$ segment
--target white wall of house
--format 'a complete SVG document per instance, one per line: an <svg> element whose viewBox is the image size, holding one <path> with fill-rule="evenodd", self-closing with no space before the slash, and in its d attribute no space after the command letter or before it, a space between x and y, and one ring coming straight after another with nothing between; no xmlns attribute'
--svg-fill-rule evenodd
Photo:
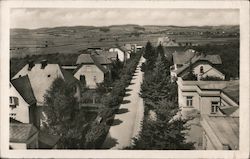
<svg viewBox="0 0 250 159"><path fill-rule="evenodd" d="M225 79L225 75L223 74L219 71L211 66L212 65L206 64L200 64L196 66L193 69L195 75L197 75L198 79L202 77L205 78L207 76L219 77L220 78L224 80ZM203 67L203 72L205 73L201 73L200 70L201 67Z"/></svg>
<svg viewBox="0 0 250 159"><path fill-rule="evenodd" d="M215 96L213 97L201 97L200 100L201 98L200 105L200 112L202 115L205 114L211 114L213 113L212 110L212 102L219 102L220 104L220 98L218 95L217 97ZM215 112L214 115L219 113L221 112L217 112L216 114Z"/></svg>
<svg viewBox="0 0 250 159"><path fill-rule="evenodd" d="M109 52L117 52L118 54L118 59L122 62L124 62L125 58L125 53L121 50L118 48L111 48L110 47Z"/></svg>
<svg viewBox="0 0 250 159"><path fill-rule="evenodd" d="M30 70L32 71L28 71L28 64L24 66L13 78L14 79L18 78L19 76L23 76L28 75L33 91L35 96L37 100L38 105L43 105L44 103L44 95L46 92L50 87L56 78L60 77L63 78L63 76L58 64L49 64L43 69L41 69L41 64L35 64L35 66Z"/></svg>
<svg viewBox="0 0 250 159"><path fill-rule="evenodd" d="M83 75L85 76L86 84L86 86L92 89L95 89L97 87L96 83L100 83L104 81L104 74L97 66L93 64L94 65L82 65L82 67L74 74L75 78L78 78L76 79L80 80L80 76Z"/></svg>
<svg viewBox="0 0 250 159"><path fill-rule="evenodd" d="M29 105L23 98L12 84L10 84L10 97L16 97L18 98L18 102L19 104L15 107L9 107L10 112L9 113L10 117L11 117L23 123L29 123Z"/></svg>
<svg viewBox="0 0 250 159"><path fill-rule="evenodd" d="M196 81L192 81L194 84L192 85L183 85L182 83L182 79L181 81L179 77L178 84L178 102L179 106L183 111L184 109L183 113L189 113L186 111L195 109L199 111L201 115L207 114L212 115L222 115L220 111L216 112L212 112L212 102L218 102L218 107L225 106L237 106L238 108L238 104L236 103L231 99L223 93L222 93L218 90L202 90L198 88L195 84L195 82ZM192 97L192 106L188 106L187 103L188 97ZM237 116L237 112L235 115Z"/></svg>

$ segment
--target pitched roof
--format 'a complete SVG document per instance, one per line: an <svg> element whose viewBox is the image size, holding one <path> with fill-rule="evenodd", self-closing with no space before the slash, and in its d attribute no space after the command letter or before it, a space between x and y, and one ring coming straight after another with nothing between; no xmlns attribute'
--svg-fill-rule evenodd
<svg viewBox="0 0 250 159"><path fill-rule="evenodd" d="M168 55L168 54L171 55L176 52L184 52L185 51L185 47L179 46L175 46L171 47L163 47L164 49L165 54Z"/></svg>
<svg viewBox="0 0 250 159"><path fill-rule="evenodd" d="M100 51L99 50L98 55L106 57L106 58L110 60L108 61L106 62L111 62L109 61L117 58L118 52L114 51L116 52L110 51L112 52L106 51Z"/></svg>
<svg viewBox="0 0 250 159"><path fill-rule="evenodd" d="M90 53L88 54L83 54L79 55L77 60L76 64L94 64L93 56L95 58L96 62L100 63L101 64L110 64L113 62L108 58L113 55L115 54L112 53L108 55L107 54L107 53L96 52L91 54Z"/></svg>
<svg viewBox="0 0 250 159"><path fill-rule="evenodd" d="M39 135L38 139L39 141L39 148L44 149L50 149L54 147L56 145L60 138L61 137L56 135L52 135L42 132L40 132Z"/></svg>
<svg viewBox="0 0 250 159"><path fill-rule="evenodd" d="M190 59L191 59L193 58L195 54L195 50L189 49L185 51L175 52L173 54L173 60L174 64L184 64L190 61Z"/></svg>
<svg viewBox="0 0 250 159"><path fill-rule="evenodd" d="M200 53L192 49L188 49L184 51L183 47L174 47L173 50L177 48L179 50L173 53L173 60L174 64L185 64L190 62L191 60L191 63L194 63L199 60L204 60L211 62L213 64L222 64L222 61L220 55L205 55L204 53ZM167 48L170 49L172 48ZM172 51L171 49L170 51Z"/></svg>
<svg viewBox="0 0 250 159"><path fill-rule="evenodd" d="M94 63L94 62L89 53L85 53L87 54L81 54L78 56L76 64L90 64Z"/></svg>
<svg viewBox="0 0 250 159"><path fill-rule="evenodd" d="M34 126L32 124L22 123L10 123L9 134L10 132L10 142L18 142L23 143L27 142L27 140L35 134L38 133L38 129Z"/></svg>
<svg viewBox="0 0 250 159"><path fill-rule="evenodd" d="M111 64L113 62L105 56L101 55L91 55L94 62L98 62L99 64L103 65L107 64ZM95 58L95 61L94 60Z"/></svg>
<svg viewBox="0 0 250 159"><path fill-rule="evenodd" d="M102 66L100 62L100 58L96 58L100 56L95 57L97 56L92 56L92 58L94 62L94 63L103 73L107 73L109 71L107 69Z"/></svg>
<svg viewBox="0 0 250 159"><path fill-rule="evenodd" d="M201 59L197 59L197 60L191 63L191 66L198 65L196 64L203 63L207 63L211 65L211 66L220 72L222 71L219 71L220 70L209 61ZM175 71L177 74L177 75L182 73L189 68L190 64L188 63L184 64L183 66L179 68Z"/></svg>
<svg viewBox="0 0 250 159"><path fill-rule="evenodd" d="M191 59L191 63L195 63L197 61L202 60L211 62L213 64L222 64L222 61L220 55L208 55L200 54L199 56L195 56Z"/></svg>
<svg viewBox="0 0 250 159"><path fill-rule="evenodd" d="M27 75L20 77L16 79L11 80L12 85L14 86L19 93L28 104L31 105L36 103L36 99L34 95L33 89L32 89L30 81L28 75Z"/></svg>
<svg viewBox="0 0 250 159"><path fill-rule="evenodd" d="M208 115L204 116L204 119L208 124L212 131L220 142L221 144L225 145L229 145L232 150L240 148L239 147L239 118L235 117L221 116L206 116ZM204 121L201 121L202 125L205 126ZM205 128L206 130L206 125ZM208 135L210 135L209 133Z"/></svg>
<svg viewBox="0 0 250 159"><path fill-rule="evenodd" d="M61 71L63 75L65 82L70 85L78 82L78 81L73 75L73 74L68 71L65 70L61 68Z"/></svg>

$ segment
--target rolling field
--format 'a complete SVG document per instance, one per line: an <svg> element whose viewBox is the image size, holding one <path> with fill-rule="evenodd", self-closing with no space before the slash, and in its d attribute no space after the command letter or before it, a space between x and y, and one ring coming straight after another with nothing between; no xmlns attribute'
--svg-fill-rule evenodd
<svg viewBox="0 0 250 159"><path fill-rule="evenodd" d="M91 47L99 47L108 48L117 45L123 45L127 43L136 43L140 45L145 45L147 41L150 41L156 45L158 37L166 36L171 37L178 42L190 42L202 45L210 43L222 44L238 42L239 40L238 34L239 30L239 26L225 26L211 27L207 26L203 27L187 27L165 26L149 26L127 25L116 25L118 26L100 27L85 26L67 27L45 28L31 30L25 29L11 29L10 34L10 53L11 57L23 58L27 55L31 55L52 54L56 53L71 54L77 54L81 50Z"/></svg>

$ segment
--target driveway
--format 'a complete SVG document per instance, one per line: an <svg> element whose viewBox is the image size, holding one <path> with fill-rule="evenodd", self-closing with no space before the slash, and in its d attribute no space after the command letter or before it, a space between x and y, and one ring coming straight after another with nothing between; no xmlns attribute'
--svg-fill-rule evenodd
<svg viewBox="0 0 250 159"><path fill-rule="evenodd" d="M127 87L126 96L125 96L117 114L115 115L114 122L110 128L109 132L103 144L103 148L110 149L122 149L131 145L132 143L132 138L136 137L138 134L141 128L141 123L143 119L144 109L143 105L143 101L141 97L139 97L139 94L143 76L143 72L141 72L140 65L146 60L142 57L137 67L136 72L135 71L132 81L131 79L131 84Z"/></svg>

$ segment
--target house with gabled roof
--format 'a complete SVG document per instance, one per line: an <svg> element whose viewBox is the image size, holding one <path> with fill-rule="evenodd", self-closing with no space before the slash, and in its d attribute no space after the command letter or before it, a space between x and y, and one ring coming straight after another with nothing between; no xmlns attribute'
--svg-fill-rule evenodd
<svg viewBox="0 0 250 159"><path fill-rule="evenodd" d="M56 78L62 78L67 84L71 86L75 94L75 96L79 101L80 99L80 88L79 81L69 72L63 69L57 64L48 64L46 60L44 60L39 63L38 64L31 61L22 68L12 79L12 81L15 80L19 80L27 76L29 80L32 91L36 100L37 111L38 117L40 121L40 126L43 126L43 122L46 122L47 118L44 109L45 109L44 100L44 96L49 89Z"/></svg>
<svg viewBox="0 0 250 159"><path fill-rule="evenodd" d="M215 77L220 79L223 80L225 79L225 75L222 72L218 67L218 66L222 64L222 63L221 59L219 55L206 55L202 53L199 53L194 50L190 49L187 50L183 52L177 52L173 53L173 61L174 65L170 67L170 72L172 79L173 80L178 77L183 77L187 76L190 72L192 69L192 73L197 77L197 81L208 77Z"/></svg>
<svg viewBox="0 0 250 159"><path fill-rule="evenodd" d="M105 79L105 78L109 78L110 74L110 70L109 66L112 62L108 59L106 57L93 54L80 54L78 58L76 64L78 65L76 70L74 70L74 77L82 82L84 82L88 88L93 89L95 89L96 88L98 83L102 83Z"/></svg>
<svg viewBox="0 0 250 159"><path fill-rule="evenodd" d="M187 137L189 141L197 142L195 145L197 149L234 149L234 150L239 148L239 126L238 122L239 118L239 80L225 81L184 81L179 76L177 81L178 87L178 104L180 108L181 112L181 116L184 118L195 117L193 120L189 121L190 127L189 136ZM227 132L231 135L226 135L223 132ZM223 133L225 135L222 139Z"/></svg>

